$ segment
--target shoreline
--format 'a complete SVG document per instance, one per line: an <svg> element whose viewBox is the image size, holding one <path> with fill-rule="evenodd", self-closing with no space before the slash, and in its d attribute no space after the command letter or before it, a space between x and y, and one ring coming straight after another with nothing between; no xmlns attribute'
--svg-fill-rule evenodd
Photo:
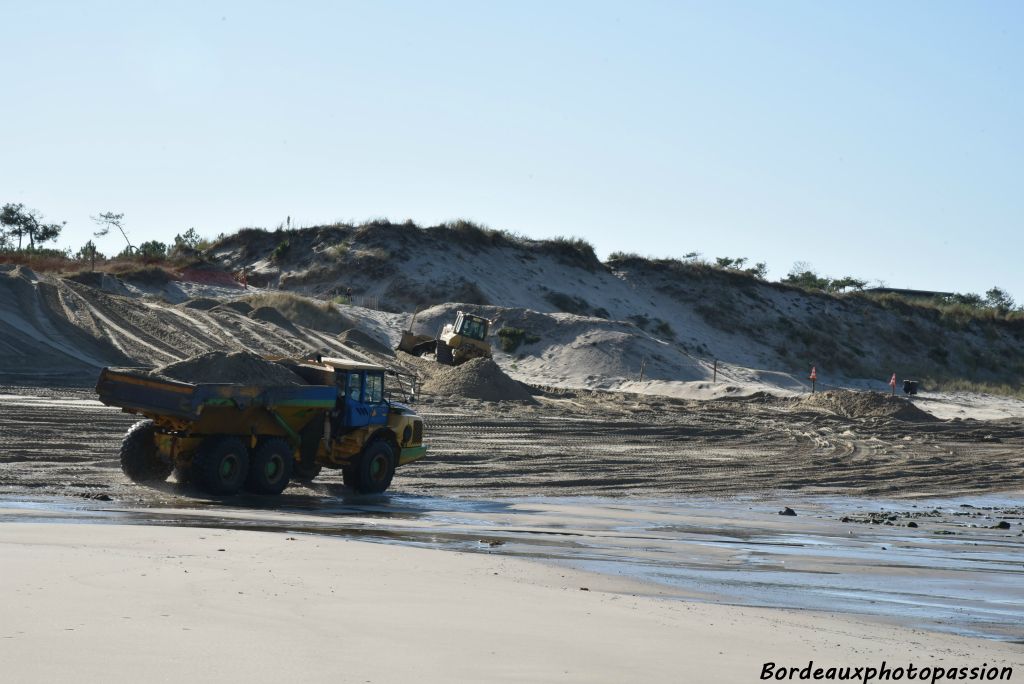
<svg viewBox="0 0 1024 684"><path fill-rule="evenodd" d="M89 499L0 497L0 522L18 523L122 525L283 533L306 540L350 540L544 563L559 569L573 568L637 586L630 593L724 605L815 611L826 605L833 612L917 629L1013 642L1024 641L1020 620L1024 605L1024 559L1020 539L1024 522L1024 498L1020 493L937 500L895 501L824 497L701 499L579 498L483 499L421 496L396 493L383 497L335 496L332 490L310 490L283 496L270 508L259 497L229 501L190 501L177 498L142 505ZM783 504L793 504L799 515L783 517L777 513Z"/></svg>

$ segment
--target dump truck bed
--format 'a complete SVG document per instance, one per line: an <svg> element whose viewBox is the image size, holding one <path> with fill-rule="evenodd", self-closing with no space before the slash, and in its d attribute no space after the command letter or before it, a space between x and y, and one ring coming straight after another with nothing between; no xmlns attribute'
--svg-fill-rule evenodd
<svg viewBox="0 0 1024 684"><path fill-rule="evenodd" d="M244 412L252 408L261 407L275 410L302 409L334 409L338 391L334 386L310 385L263 386L257 385L188 383L150 376L138 369L122 368L104 368L99 377L96 388L99 400L106 405L118 407L127 412L144 414L153 417L166 417L186 421L199 421L204 411L215 407Z"/></svg>

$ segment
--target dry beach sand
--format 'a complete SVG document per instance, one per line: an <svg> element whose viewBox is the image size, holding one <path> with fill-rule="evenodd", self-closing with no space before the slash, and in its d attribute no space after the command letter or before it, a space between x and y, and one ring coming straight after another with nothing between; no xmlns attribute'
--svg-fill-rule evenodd
<svg viewBox="0 0 1024 684"><path fill-rule="evenodd" d="M0 629L0 656L6 680L24 682L248 681L371 682L606 682L647 681L756 682L766 661L790 665L889 666L1024 666L1020 646L916 631L833 615L687 603L660 599L634 583L512 559L276 533L135 526L0 524L0 591L5 609Z"/></svg>

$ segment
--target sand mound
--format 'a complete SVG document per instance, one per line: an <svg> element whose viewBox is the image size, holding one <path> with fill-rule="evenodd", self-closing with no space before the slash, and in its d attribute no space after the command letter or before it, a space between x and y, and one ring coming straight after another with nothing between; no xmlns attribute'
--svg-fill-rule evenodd
<svg viewBox="0 0 1024 684"><path fill-rule="evenodd" d="M181 308L203 310L210 310L220 305L220 302L214 299L205 297L200 297L198 298L190 299L175 306Z"/></svg>
<svg viewBox="0 0 1024 684"><path fill-rule="evenodd" d="M443 396L452 396L489 401L532 401L532 396L525 386L506 375L492 359L474 359L459 366L444 366L436 364L432 367L425 364L420 367L429 375L421 387L422 393Z"/></svg>
<svg viewBox="0 0 1024 684"><path fill-rule="evenodd" d="M213 351L160 367L152 371L151 375L191 383L214 383L274 385L297 385L306 384L300 377L285 367L249 352L229 352Z"/></svg>
<svg viewBox="0 0 1024 684"><path fill-rule="evenodd" d="M252 306L246 302L240 300L236 300L222 304L211 310L215 311L223 311L227 310L244 315L246 315L253 310Z"/></svg>
<svg viewBox="0 0 1024 684"><path fill-rule="evenodd" d="M134 269L116 274L121 280L139 285L152 286L158 286L165 285L171 282L179 279L176 275L161 267L153 265Z"/></svg>
<svg viewBox="0 0 1024 684"><path fill-rule="evenodd" d="M308 298L288 292L270 292L247 297L246 301L258 310L265 307L276 309L285 318L299 326L336 334L356 324L340 313L336 306L327 301Z"/></svg>
<svg viewBox="0 0 1024 684"><path fill-rule="evenodd" d="M278 326L289 330L294 329L294 324L279 311L275 308L266 306L262 306L252 310L246 315L251 319L259 320L272 323Z"/></svg>
<svg viewBox="0 0 1024 684"><path fill-rule="evenodd" d="M343 344L387 356L393 356L394 352L384 343L359 329L350 329L338 335L338 340Z"/></svg>
<svg viewBox="0 0 1024 684"><path fill-rule="evenodd" d="M103 281L104 273L92 271L83 271L81 272L65 276L65 279L92 287L101 288Z"/></svg>
<svg viewBox="0 0 1024 684"><path fill-rule="evenodd" d="M803 407L824 409L844 417L857 419L866 418L888 418L911 422L924 422L937 420L934 416L920 409L906 399L876 392L857 392L846 390L830 390L809 395L798 400L798 406Z"/></svg>

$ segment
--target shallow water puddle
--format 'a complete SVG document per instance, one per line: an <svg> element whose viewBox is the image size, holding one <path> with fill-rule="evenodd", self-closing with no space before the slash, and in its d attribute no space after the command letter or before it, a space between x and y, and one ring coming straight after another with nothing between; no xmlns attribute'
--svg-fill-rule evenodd
<svg viewBox="0 0 1024 684"><path fill-rule="evenodd" d="M864 614L926 628L1014 641L1024 640L1024 548L1020 515L1022 499L1003 495L970 499L898 502L857 499L786 499L799 515L778 516L779 507L756 500L645 500L598 498L467 499L393 494L374 497L288 494L271 502L257 497L189 502L189 507L132 508L108 503L66 498L0 498L0 521L150 524L285 532L512 556L560 564L656 584L658 592L693 599L749 605ZM879 524L853 520L883 509L896 520ZM1009 520L1010 529L999 529L997 520ZM905 526L913 519L919 528Z"/></svg>

